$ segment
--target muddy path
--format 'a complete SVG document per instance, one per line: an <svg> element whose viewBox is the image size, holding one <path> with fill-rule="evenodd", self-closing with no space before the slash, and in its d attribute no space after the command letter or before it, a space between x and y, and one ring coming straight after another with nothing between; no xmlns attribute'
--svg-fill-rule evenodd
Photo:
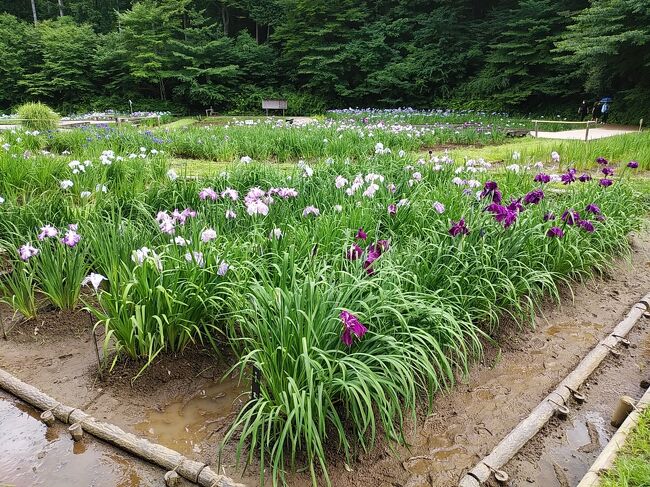
<svg viewBox="0 0 650 487"><path fill-rule="evenodd" d="M616 431L610 423L611 417L620 396L627 395L638 401L646 391L640 386L641 380L650 378L650 319L643 317L628 337L632 344L629 349L622 348L620 358L609 357L590 378L581 390L587 398L585 404L572 406L569 416L566 420L552 419L541 432L522 449L504 468L513 479L512 486L541 485L548 487L572 487L577 485Z"/></svg>
<svg viewBox="0 0 650 487"><path fill-rule="evenodd" d="M77 443L72 440L65 427L59 423L48 429L39 419L40 412L7 394L0 392L0 481L0 485L16 487L60 486L99 487L148 487L154 485L161 485L164 471L121 452L102 442L86 437ZM184 487L190 484L183 483Z"/></svg>
<svg viewBox="0 0 650 487"><path fill-rule="evenodd" d="M561 304L546 303L537 315L536 328L519 329L511 324L504 324L496 345L488 346L482 360L471 367L469 377L463 379L450 391L438 395L430 414L419 414L420 420L406 427L410 448L379 443L373 451L359 454L350 466L333 456L330 474L333 485L343 487L360 486L452 486L500 441L581 359L594 345L616 325L634 303L650 289L650 232L631 236L632 251L629 260L618 260L610 274L573 286L573 293L564 289ZM135 366L118 365L108 381L99 381L88 317L83 312L62 314L51 312L42 315L37 322L23 323L11 331L8 342L0 339L0 367L63 402L83 409L97 418L175 449L193 459L216 465L218 446L234 414L248 398L249 387L233 379L222 380L230 359L195 350L179 356L167 356L157 361L135 382L130 381L139 369ZM255 464L243 476L234 465L234 450L233 445L225 451L220 472L254 486L259 480ZM291 487L310 485L308 475L297 473L288 476ZM51 487L64 487L69 483L48 482Z"/></svg>

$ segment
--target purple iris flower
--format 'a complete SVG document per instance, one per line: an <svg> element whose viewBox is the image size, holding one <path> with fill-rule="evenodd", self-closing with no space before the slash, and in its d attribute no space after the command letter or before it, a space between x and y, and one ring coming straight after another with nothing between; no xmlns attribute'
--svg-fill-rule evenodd
<svg viewBox="0 0 650 487"><path fill-rule="evenodd" d="M511 198L511 201L507 208L512 211L520 212L524 211L524 207L521 203L522 198L518 198L518 199Z"/></svg>
<svg viewBox="0 0 650 487"><path fill-rule="evenodd" d="M604 178L599 180L599 184L604 187L608 187L612 185L613 183L614 182L610 179Z"/></svg>
<svg viewBox="0 0 650 487"><path fill-rule="evenodd" d="M607 166L606 166L602 168L601 171L605 176L610 176L614 175L614 171L611 167Z"/></svg>
<svg viewBox="0 0 650 487"><path fill-rule="evenodd" d="M541 201L544 197L544 192L540 189L536 189L526 194L524 198L524 202L527 204L537 204L541 202Z"/></svg>
<svg viewBox="0 0 650 487"><path fill-rule="evenodd" d="M639 167L639 165L637 161L630 161L627 165L628 168L635 169Z"/></svg>
<svg viewBox="0 0 650 487"><path fill-rule="evenodd" d="M390 204L387 208L388 214L391 215L391 216L396 214L397 210L397 206L394 204Z"/></svg>
<svg viewBox="0 0 650 487"><path fill-rule="evenodd" d="M388 240L382 239L377 242L377 245L381 248L382 252L385 252L389 250L390 246L390 244Z"/></svg>
<svg viewBox="0 0 650 487"><path fill-rule="evenodd" d="M491 197L492 201L497 204L501 203L502 198L502 194L498 187L497 182L493 181L487 181L484 186L484 188L480 194L480 198L482 199L487 197Z"/></svg>
<svg viewBox="0 0 650 487"><path fill-rule="evenodd" d="M595 231L595 227L594 226L590 221L586 220L580 220L577 225L581 227L581 228L589 233L593 233Z"/></svg>
<svg viewBox="0 0 650 487"><path fill-rule="evenodd" d="M597 163L602 165L606 165L608 164L608 160L606 158L602 157L598 157L596 160Z"/></svg>
<svg viewBox="0 0 650 487"><path fill-rule="evenodd" d="M549 183L551 181L551 177L548 175L544 173L539 173L534 177L534 181L543 184Z"/></svg>
<svg viewBox="0 0 650 487"><path fill-rule="evenodd" d="M497 189L498 189L498 183L495 181L490 180L486 182L484 186L484 191L487 192L491 192Z"/></svg>
<svg viewBox="0 0 650 487"><path fill-rule="evenodd" d="M72 248L76 246L80 241L81 240L81 236L73 230L68 230L65 234L63 238L61 240L62 243Z"/></svg>
<svg viewBox="0 0 650 487"><path fill-rule="evenodd" d="M358 259L362 256L363 252L363 249L356 243L354 243L351 247L346 253L346 258L349 260L353 261Z"/></svg>
<svg viewBox="0 0 650 487"><path fill-rule="evenodd" d="M368 248L366 258L363 264L363 267L369 275L375 274L372 268L372 264L385 252L389 250L390 245L388 240L383 239L378 241L374 244L371 244Z"/></svg>
<svg viewBox="0 0 650 487"><path fill-rule="evenodd" d="M594 205L593 203L586 206L585 211L597 215L601 213L601 209L595 204Z"/></svg>
<svg viewBox="0 0 650 487"><path fill-rule="evenodd" d="M543 220L545 222L551 221L556 219L556 217L552 212L548 212L544 215Z"/></svg>
<svg viewBox="0 0 650 487"><path fill-rule="evenodd" d="M567 171L567 173L561 175L561 181L562 181L564 185L568 185L576 181L576 176L575 178L576 170L572 168Z"/></svg>
<svg viewBox="0 0 650 487"><path fill-rule="evenodd" d="M449 234L453 237L460 235L466 235L469 233L469 229L466 226L464 219L461 219L457 222L451 221L452 225L449 230Z"/></svg>
<svg viewBox="0 0 650 487"><path fill-rule="evenodd" d="M31 243L27 243L19 248L19 255L21 259L21 260L26 261L30 259L32 257L40 253L40 250L32 246Z"/></svg>
<svg viewBox="0 0 650 487"><path fill-rule="evenodd" d="M551 238L561 238L564 236L564 232L561 228L557 227L551 227L547 232L547 236Z"/></svg>
<svg viewBox="0 0 650 487"><path fill-rule="evenodd" d="M363 267L366 271L368 275L374 274L374 270L371 265L381 256L382 251L381 247L375 245L371 245L368 250L365 261L363 263Z"/></svg>
<svg viewBox="0 0 650 487"><path fill-rule="evenodd" d="M364 336L368 329L359 321L357 317L347 311L342 311L340 314L340 318L343 324L344 328L341 338L341 340L346 346L350 347L353 342L353 335L360 339Z"/></svg>
<svg viewBox="0 0 650 487"><path fill-rule="evenodd" d="M365 240L366 240L367 236L367 235L362 228L359 228L355 236L356 239Z"/></svg>
<svg viewBox="0 0 650 487"><path fill-rule="evenodd" d="M494 215L496 221L503 224L504 228L507 228L515 222L517 218L517 211L509 207L507 207L494 203L491 204L485 209L490 212Z"/></svg>
<svg viewBox="0 0 650 487"><path fill-rule="evenodd" d="M586 182L591 180L593 178L588 173L584 173L578 178L580 182Z"/></svg>
<svg viewBox="0 0 650 487"><path fill-rule="evenodd" d="M572 209L568 209L562 214L561 219L568 225L573 225L577 223L580 219L580 216L578 212Z"/></svg>

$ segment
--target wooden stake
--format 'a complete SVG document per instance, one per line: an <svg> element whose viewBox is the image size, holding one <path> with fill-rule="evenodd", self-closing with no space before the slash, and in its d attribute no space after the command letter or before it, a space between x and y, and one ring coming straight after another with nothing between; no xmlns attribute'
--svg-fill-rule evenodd
<svg viewBox="0 0 650 487"><path fill-rule="evenodd" d="M180 477L177 472L172 470L165 473L164 478L165 483L167 487L176 487L180 485Z"/></svg>
<svg viewBox="0 0 650 487"><path fill-rule="evenodd" d="M611 419L611 425L615 427L620 427L623 423L627 417L635 408L635 403L633 399L627 396L620 397Z"/></svg>
<svg viewBox="0 0 650 487"><path fill-rule="evenodd" d="M45 410L40 416L41 420L47 425L45 426L51 427L53 426L55 422L55 418L53 414L50 410Z"/></svg>
<svg viewBox="0 0 650 487"><path fill-rule="evenodd" d="M73 423L68 429L71 435L73 440L76 442L80 441L83 437L83 430L80 423Z"/></svg>

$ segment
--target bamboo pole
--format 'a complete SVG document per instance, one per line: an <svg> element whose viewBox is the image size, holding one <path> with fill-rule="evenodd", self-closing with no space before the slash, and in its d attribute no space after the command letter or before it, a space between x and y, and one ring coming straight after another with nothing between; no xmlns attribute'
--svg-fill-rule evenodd
<svg viewBox="0 0 650 487"><path fill-rule="evenodd" d="M478 487L489 479L493 472L501 468L509 462L527 442L535 436L555 413L558 407L566 404L573 391L577 391L582 384L596 369L618 344L630 331L636 323L650 307L650 293L647 293L638 303L634 305L626 316L607 337L600 341L569 375L523 420L484 458L462 478L459 487Z"/></svg>
<svg viewBox="0 0 650 487"><path fill-rule="evenodd" d="M600 483L600 475L602 471L610 469L619 451L623 446L628 435L635 427L643 410L650 406L650 389L648 389L637 404L635 409L630 414L608 443L580 482L577 487L597 487Z"/></svg>
<svg viewBox="0 0 650 487"><path fill-rule="evenodd" d="M126 432L114 425L98 421L81 410L64 405L32 386L21 381L4 370L0 368L0 387L20 399L38 409L52 412L55 418L67 424L79 424L83 431L109 443L138 457L161 467L168 471L173 470L186 479L203 487L246 487L229 478L216 473L205 463L194 461L171 449Z"/></svg>

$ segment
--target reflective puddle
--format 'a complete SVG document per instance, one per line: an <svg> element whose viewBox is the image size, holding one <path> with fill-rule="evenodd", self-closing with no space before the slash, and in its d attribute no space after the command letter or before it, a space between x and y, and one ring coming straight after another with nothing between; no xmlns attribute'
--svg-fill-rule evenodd
<svg viewBox="0 0 650 487"><path fill-rule="evenodd" d="M202 453L200 444L216 435L222 436L243 404L248 401L250 388L249 384L238 384L237 380L228 380L221 383L211 385L195 393L192 397L178 400L169 404L161 411L154 410L148 413L145 420L135 425L136 432L156 442L187 455Z"/></svg>
<svg viewBox="0 0 650 487"><path fill-rule="evenodd" d="M104 445L96 441L85 438L79 443L74 443L68 434L64 425L57 423L53 428L48 428L38 419L40 414L32 408L13 398L0 392L0 485L16 487L33 487L37 486L58 487L82 486L95 487L134 487L145 486L134 465L130 460L114 453Z"/></svg>

